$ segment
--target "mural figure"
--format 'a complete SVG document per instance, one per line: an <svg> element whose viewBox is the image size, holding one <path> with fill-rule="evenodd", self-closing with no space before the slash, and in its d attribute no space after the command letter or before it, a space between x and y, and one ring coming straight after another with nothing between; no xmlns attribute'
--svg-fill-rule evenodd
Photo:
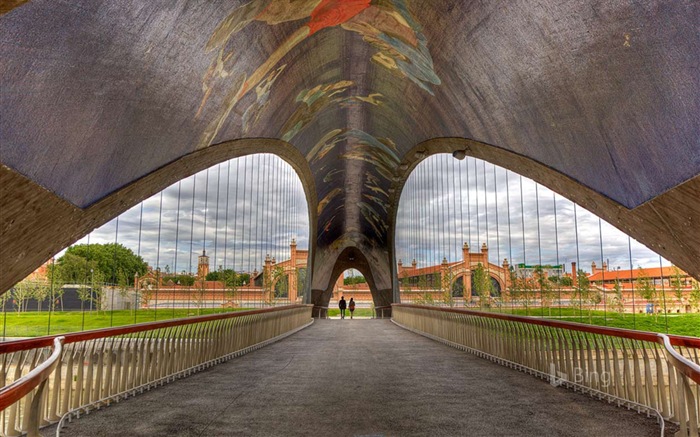
<svg viewBox="0 0 700 437"><path fill-rule="evenodd" d="M427 43L420 26L408 10L405 0L254 0L237 8L217 26L206 46L207 51L217 50L217 54L205 76L203 84L204 95L197 114L201 114L218 80L227 78L233 73L226 69L226 63L231 60L232 54L226 50L228 41L253 21L263 22L271 25L305 19L309 19L295 31L269 56L267 60L248 76L241 74L235 77L224 100L222 108L205 130L198 147L206 147L212 143L235 105L247 94L261 83L284 57L296 46L323 29L337 27L360 34L376 51L371 59L378 64L412 81L431 94L430 85L439 84L440 80L434 72L432 59L427 48ZM259 97L269 95L269 89L258 93ZM273 83L277 76L267 79ZM373 99L371 95L366 98Z"/></svg>

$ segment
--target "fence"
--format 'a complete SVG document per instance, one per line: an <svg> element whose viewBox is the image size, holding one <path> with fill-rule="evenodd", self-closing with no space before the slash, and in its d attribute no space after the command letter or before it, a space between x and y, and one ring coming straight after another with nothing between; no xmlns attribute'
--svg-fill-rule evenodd
<svg viewBox="0 0 700 437"><path fill-rule="evenodd" d="M2 435L16 436L26 432L31 436L37 435L39 427L81 414L93 408L98 408L148 389L188 375L265 345L301 329L311 323L311 307L304 305L289 306L134 325L68 334L62 337L48 337L0 343L0 375L4 384L11 380L15 382L0 390L0 422Z"/></svg>
<svg viewBox="0 0 700 437"><path fill-rule="evenodd" d="M622 405L649 413L659 413L663 418L679 425L679 436L698 437L700 406L700 339L547 320L500 314L490 314L460 309L394 304L392 314L393 321L402 327L492 360L545 378L555 385L569 386Z"/></svg>

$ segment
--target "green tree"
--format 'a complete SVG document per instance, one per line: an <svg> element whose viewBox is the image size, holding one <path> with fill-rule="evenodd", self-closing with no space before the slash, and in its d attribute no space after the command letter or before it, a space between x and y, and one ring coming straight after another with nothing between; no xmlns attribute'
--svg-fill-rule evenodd
<svg viewBox="0 0 700 437"><path fill-rule="evenodd" d="M551 318L551 307L553 296L553 291L552 282L548 280L543 267L538 265L534 270L534 278L539 292L542 305L548 309L548 314Z"/></svg>
<svg viewBox="0 0 700 437"><path fill-rule="evenodd" d="M678 303L680 309L684 308L683 307L683 277L679 269L674 266L674 273L670 280L672 290L677 303Z"/></svg>
<svg viewBox="0 0 700 437"><path fill-rule="evenodd" d="M622 291L622 287L619 279L616 279L613 288L613 293L612 306L613 310L619 313L624 319L624 299Z"/></svg>
<svg viewBox="0 0 700 437"><path fill-rule="evenodd" d="M589 323L592 323L592 312L591 303L593 303L594 295L589 279L585 271L581 270L578 270L577 275L577 285L574 289L574 296L578 298L579 305L579 309L582 313L585 304L588 310L588 315Z"/></svg>
<svg viewBox="0 0 700 437"><path fill-rule="evenodd" d="M12 289L12 296L13 302L18 313L22 314L21 313L26 310L26 306L27 300L31 298L33 293L34 284L29 279L25 279L14 285Z"/></svg>
<svg viewBox="0 0 700 437"><path fill-rule="evenodd" d="M274 296L277 298L288 298L288 277L282 266L276 266L273 270Z"/></svg>
<svg viewBox="0 0 700 437"><path fill-rule="evenodd" d="M451 270L448 269L444 275L441 274L439 284L441 295L441 299L442 303L450 307L454 307L454 301L452 293L452 289L451 285L454 278L454 275Z"/></svg>
<svg viewBox="0 0 700 437"><path fill-rule="evenodd" d="M696 311L700 310L700 282L696 281L693 281L691 291L689 297L689 303L694 310Z"/></svg>
<svg viewBox="0 0 700 437"><path fill-rule="evenodd" d="M657 310L658 304L658 292L654 283L643 268L638 267L639 273L636 282L636 288L642 299L653 306L653 311L656 321L658 318L658 314Z"/></svg>
<svg viewBox="0 0 700 437"><path fill-rule="evenodd" d="M37 301L37 309L40 313L42 310L42 303L48 299L50 308L51 304L50 300L51 296L51 287L50 283L44 280L35 280L31 292L31 297Z"/></svg>
<svg viewBox="0 0 700 437"><path fill-rule="evenodd" d="M304 294L306 289L307 275L307 268L296 268L297 282L297 295L303 299Z"/></svg>
<svg viewBox="0 0 700 437"><path fill-rule="evenodd" d="M120 280L117 272L124 272L121 276L122 280L130 283L137 272L140 276L146 273L148 267L145 261L139 256L133 253L133 251L118 243L110 243L106 244L94 244L88 245L82 244L69 247L64 255L59 260L59 264L62 269L66 261L63 259L70 255L79 257L89 264L85 269L99 271L103 280L112 283ZM79 280L79 276L69 274L67 277Z"/></svg>
<svg viewBox="0 0 700 437"><path fill-rule="evenodd" d="M48 280L50 285L51 293L51 310L55 311L57 306L59 303L62 311L63 309L63 296L64 292L63 285L65 285L58 265L54 262L48 266L47 273Z"/></svg>
<svg viewBox="0 0 700 437"><path fill-rule="evenodd" d="M479 302L481 310L488 306L491 295L494 291L490 276L481 263L478 263L472 274L472 288L479 297Z"/></svg>
<svg viewBox="0 0 700 437"><path fill-rule="evenodd" d="M367 282L365 277L361 275L356 275L358 276L345 277L343 281L344 281L344 285L353 285L357 284L366 283Z"/></svg>

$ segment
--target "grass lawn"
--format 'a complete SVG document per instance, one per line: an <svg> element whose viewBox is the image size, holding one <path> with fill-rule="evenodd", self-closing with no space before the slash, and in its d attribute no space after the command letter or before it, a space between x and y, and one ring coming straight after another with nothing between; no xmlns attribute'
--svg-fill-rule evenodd
<svg viewBox="0 0 700 437"><path fill-rule="evenodd" d="M138 310L135 315L133 311L125 310L110 312L83 312L55 312L51 314L50 328L49 329L49 312L26 312L22 313L8 312L0 315L0 335L7 337L33 337L51 334L58 334L161 320L233 311L245 310L246 308L235 309L178 309ZM575 308L554 308L550 310L539 308L521 309L490 309L489 311L510 314L552 318L557 320L586 323L597 325L690 336L700 337L700 313L661 315L656 316L643 314L621 314L599 311L592 311L590 317L585 309L582 314ZM359 308L354 311L356 317L370 317L374 314L370 308ZM328 311L330 317L339 316L339 309L335 308ZM348 310L346 317L350 318Z"/></svg>
<svg viewBox="0 0 700 437"><path fill-rule="evenodd" d="M55 312L51 313L50 326L49 330L49 312L25 312L21 313L9 312L0 315L0 336L4 333L4 337L34 337L52 334L58 334L133 324L193 316L244 310L248 308L236 308L234 309L174 309L160 309L156 310L142 309L135 312L128 310L120 310L101 312L83 312L77 311Z"/></svg>
<svg viewBox="0 0 700 437"><path fill-rule="evenodd" d="M356 308L354 312L354 317L373 317L373 312L371 308ZM334 308L336 309L328 309L328 317L339 317L340 313L340 309ZM346 317L349 318L350 314L349 310L346 310Z"/></svg>
<svg viewBox="0 0 700 437"><path fill-rule="evenodd" d="M490 311L519 315L525 315L549 318L565 321L582 323L619 328L634 329L639 330L689 336L700 337L700 313L678 313L652 315L627 313L623 315L608 311L591 311L590 318L587 310L580 311L576 308L561 308L561 314L559 308L551 308L551 315L549 309L531 308L529 310L519 309L512 310L508 309L494 310Z"/></svg>

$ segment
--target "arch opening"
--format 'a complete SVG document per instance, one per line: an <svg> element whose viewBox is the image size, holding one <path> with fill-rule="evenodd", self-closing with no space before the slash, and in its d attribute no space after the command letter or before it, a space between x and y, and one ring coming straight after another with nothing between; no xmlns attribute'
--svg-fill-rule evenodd
<svg viewBox="0 0 700 437"><path fill-rule="evenodd" d="M249 308L302 302L306 293L309 258L310 210L301 181L294 169L284 160L273 154L253 154L225 161L180 180L132 207L63 250L27 278L10 288L10 292L3 296L4 311L35 310L87 313L107 311L110 315L108 326L242 308ZM79 330L85 326L82 322L78 327L68 324L66 329Z"/></svg>
<svg viewBox="0 0 700 437"><path fill-rule="evenodd" d="M665 313L686 310L685 300L695 300L695 311L700 311L700 293L692 291L700 286L690 275L588 210L531 179L478 158L439 153L423 159L408 175L399 198L395 222L394 242L396 279L401 301L436 305L473 307L533 315L547 314L580 319L585 311L602 310L601 318L607 320L608 314L623 317L623 313L634 313L639 305L648 304ZM677 289L677 298L670 296L671 289ZM653 288L653 293L641 292Z"/></svg>

